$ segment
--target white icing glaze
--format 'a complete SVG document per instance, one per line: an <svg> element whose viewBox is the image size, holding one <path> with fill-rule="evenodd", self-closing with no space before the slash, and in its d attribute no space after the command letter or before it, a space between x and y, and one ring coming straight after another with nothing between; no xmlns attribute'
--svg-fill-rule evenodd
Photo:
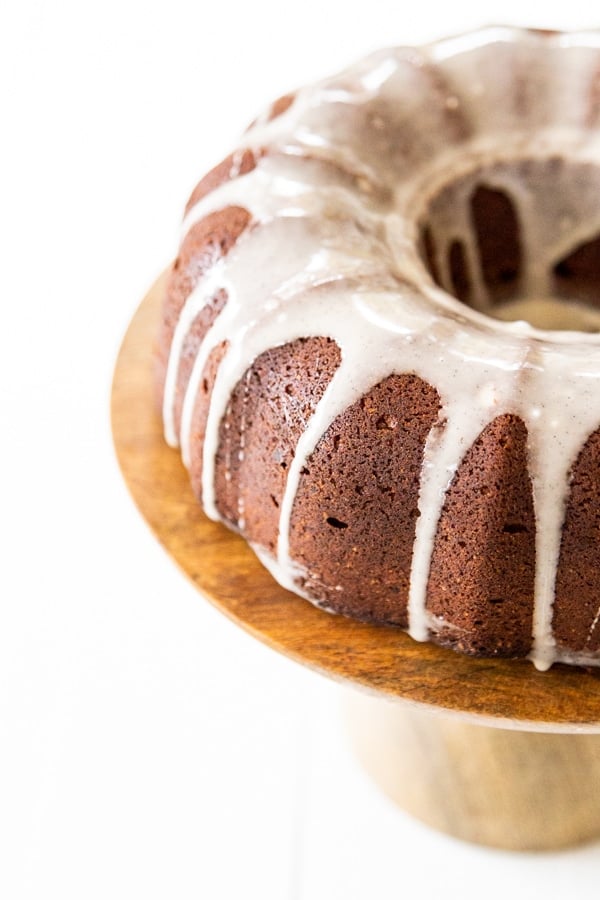
<svg viewBox="0 0 600 900"><path fill-rule="evenodd" d="M551 627L555 577L571 467L587 437L599 427L600 313L577 307L570 328L590 328L590 333L539 330L522 321L491 321L486 311L510 319L528 315L537 295L537 313L557 315L547 272L571 249L600 232L600 208L591 191L574 176L566 187L570 200L559 217L550 190L531 192L515 161L526 159L544 164L562 153L579 164L600 164L600 137L587 126L590 84L600 71L599 35L546 36L509 29L487 29L421 49L382 50L336 77L300 91L288 110L270 122L266 113L244 137L244 147L267 151L250 173L226 182L197 203L184 218L183 235L209 213L235 205L249 210L252 222L231 250L205 274L187 300L175 328L165 382L164 418L167 441L181 444L184 461L190 466L193 412L210 352L228 342L213 387L205 434L202 470L203 501L207 514L217 520L214 479L220 427L235 387L261 352L302 337L329 336L340 346L341 362L298 443L281 504L277 558L254 548L281 584L299 593L297 563L290 559L289 530L301 472L323 434L338 415L391 373L414 373L437 389L441 402L440 420L425 444L409 600L410 634L422 641L441 624L426 609L428 576L436 532L448 487L464 456L487 424L504 412L519 415L527 425L529 464L536 517L536 576L532 659L541 669L558 660L599 664L598 654L557 653ZM483 171L485 184L505 191L518 211L524 249L535 247L537 255L528 258L523 298L494 311L483 278L467 200ZM451 287L447 250L454 239L463 243L473 291L473 310L434 284L417 251L419 224L433 197L452 183L455 200L436 216L436 257L442 286ZM185 339L199 311L223 288L229 299L199 347L184 398L180 434L176 434L173 410L178 369ZM244 499L239 498L238 519L243 529Z"/></svg>

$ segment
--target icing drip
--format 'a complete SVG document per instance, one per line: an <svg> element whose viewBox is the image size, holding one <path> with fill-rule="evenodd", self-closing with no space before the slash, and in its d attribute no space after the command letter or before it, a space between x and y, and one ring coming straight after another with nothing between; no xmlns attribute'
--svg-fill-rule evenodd
<svg viewBox="0 0 600 900"><path fill-rule="evenodd" d="M536 299L556 313L552 276L555 267L574 247L600 234L600 139L584 126L589 119L585 98L600 69L600 40L542 38L539 34L494 28L418 51L408 48L380 52L331 79L298 92L293 103L278 118L261 117L244 138L244 147L262 151L254 169L221 185L188 210L183 233L211 212L238 205L249 212L252 222L230 251L203 276L183 306L174 331L165 382L164 419L168 443L181 443L183 459L189 468L195 455L192 428L196 399L211 352L226 344L211 395L202 457L202 495L207 515L219 519L214 480L219 431L233 391L258 355L273 347L311 336L328 336L340 346L341 362L297 443L281 504L276 558L258 546L255 552L281 583L298 593L299 568L290 555L290 527L301 474L324 433L340 414L391 373L413 373L438 390L442 411L424 447L409 595L409 633L421 641L440 625L427 611L427 585L438 523L448 488L465 454L494 417L513 412L525 422L536 519L536 569L532 660L543 669L557 659L583 662L584 654L557 651L551 629L554 586L571 467L587 437L600 425L598 394L600 335L539 331L522 321L491 321L488 315L517 319ZM516 294L498 302L484 266L471 204L474 190L480 182L510 198L518 217L523 261ZM184 397L180 433L175 433L174 404L180 356L194 319L219 290L226 290L228 300L199 347ZM451 247L461 245L473 309L448 295L454 286ZM431 221L432 255L440 286L435 286L418 253L419 231L428 215ZM600 313L581 306L577 326L599 329ZM244 530L244 498L238 500L238 528ZM591 192L584 170L599 188ZM531 136L530 117L534 116L536 135ZM528 77L526 92L516 81ZM243 415L240 454L245 445ZM599 665L598 654L584 660Z"/></svg>
<svg viewBox="0 0 600 900"><path fill-rule="evenodd" d="M176 325L170 350L165 381L163 407L163 418L165 434L165 439L170 446L175 447L179 446L179 438L176 433L174 417L174 400L179 363L185 338L198 314L211 300L222 285L225 278L223 260L219 260L209 271L190 295L183 307Z"/></svg>
<svg viewBox="0 0 600 900"><path fill-rule="evenodd" d="M526 393L539 400L531 406L527 420L531 475L536 516L536 566L534 620L534 644L531 657L538 668L545 669L551 665L556 655L552 630L552 610L556 572L560 551L562 528L568 495L570 470L587 438L600 424L596 393L598 374L598 360L584 348L572 349L572 355L566 356L557 348L536 342L532 344L527 371ZM548 371L553 373L552 384L548 383Z"/></svg>

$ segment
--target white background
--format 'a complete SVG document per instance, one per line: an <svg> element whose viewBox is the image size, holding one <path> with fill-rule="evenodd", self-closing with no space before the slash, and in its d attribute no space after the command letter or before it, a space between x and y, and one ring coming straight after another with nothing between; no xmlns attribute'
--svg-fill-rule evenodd
<svg viewBox="0 0 600 900"><path fill-rule="evenodd" d="M0 362L2 449L0 505L0 897L12 898L246 898L266 900L349 900L353 898L488 898L598 894L600 845L560 854L520 856L468 847L414 823L376 791L350 755L339 716L338 688L259 645L220 616L185 581L146 529L130 501L113 458L108 417L111 372L122 332L144 292L175 252L181 209L198 177L229 152L241 130L273 97L344 66L383 44L418 42L492 21L566 27L593 26L592 4L569 0L553 15L550 4L510 0L485 4L452 3L306 0L299 2L164 2L4 2L0 3Z"/></svg>

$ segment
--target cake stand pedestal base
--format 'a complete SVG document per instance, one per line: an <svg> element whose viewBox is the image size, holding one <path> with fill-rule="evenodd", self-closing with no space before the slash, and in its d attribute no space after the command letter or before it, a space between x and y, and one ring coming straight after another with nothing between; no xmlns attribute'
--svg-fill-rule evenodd
<svg viewBox="0 0 600 900"><path fill-rule="evenodd" d="M115 370L112 394L112 423L116 450L123 475L138 508L169 554L210 602L253 636L292 659L355 688L349 716L356 751L377 783L404 808L427 824L466 840L511 849L557 849L600 836L600 669L588 673L561 664L539 673L528 660L471 659L430 644L419 644L397 629L378 627L326 614L277 585L243 540L203 514L192 493L178 453L165 445L153 384L153 354L165 278L158 279L135 314L123 342Z"/></svg>
<svg viewBox="0 0 600 900"><path fill-rule="evenodd" d="M355 690L345 692L344 713L356 755L375 782L402 808L431 827L467 841L510 850L557 850L600 837L600 737L596 735L531 732L469 723L454 715L447 715L368 695Z"/></svg>

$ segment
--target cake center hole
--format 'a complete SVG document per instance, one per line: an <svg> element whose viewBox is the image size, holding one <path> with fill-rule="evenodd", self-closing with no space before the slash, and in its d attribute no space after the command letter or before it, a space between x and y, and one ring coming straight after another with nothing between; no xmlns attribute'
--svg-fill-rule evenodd
<svg viewBox="0 0 600 900"><path fill-rule="evenodd" d="M493 317L507 321L525 320L537 328L556 330L600 331L600 167L590 163L574 163L557 156L546 159L499 162L472 172L448 183L432 197L419 223L421 255L434 281L441 287L469 306Z"/></svg>

